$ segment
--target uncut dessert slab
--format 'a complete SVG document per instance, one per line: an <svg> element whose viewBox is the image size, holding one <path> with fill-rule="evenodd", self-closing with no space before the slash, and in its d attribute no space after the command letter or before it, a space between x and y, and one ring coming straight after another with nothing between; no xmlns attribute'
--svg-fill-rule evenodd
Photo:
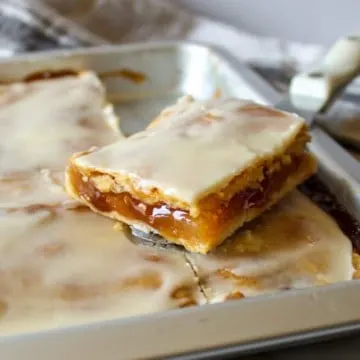
<svg viewBox="0 0 360 360"><path fill-rule="evenodd" d="M67 197L63 187L63 173L67 159L73 151L99 146L123 139L116 122L117 118L106 98L105 90L95 73L89 72L70 73L65 71L29 76L21 82L4 85L0 97L2 105L0 120L3 136L0 164L0 189L1 195L0 212L1 263L0 267L1 309L0 334L6 334L39 330L157 311L179 307L193 306L204 302L192 271L183 254L167 252L130 243L123 233L114 229L115 224L98 217Z"/></svg>
<svg viewBox="0 0 360 360"><path fill-rule="evenodd" d="M11 209L38 204L54 205L68 199L62 190L63 168L69 154L74 150L89 146L102 145L116 140L121 136L116 123L116 118L111 105L106 102L104 89L97 76L89 71L62 78L39 81L27 81L11 85L3 85L0 91L1 101L0 127L1 135L0 176L0 207Z"/></svg>
<svg viewBox="0 0 360 360"><path fill-rule="evenodd" d="M130 243L119 244L122 235L112 231L112 223L66 202L63 206L37 209L27 207L25 212L13 206L11 212L5 215L3 231L12 233L10 240L4 243L3 252L12 264L18 264L4 278L4 289L14 284L13 279L17 279L16 286L8 296L12 299L18 299L28 290L30 294L23 310L42 304L41 300L52 299L58 308L58 314L50 307L44 307L44 314L53 314L52 325L38 317L38 330L124 316L124 309L136 299L139 305L137 309L128 310L128 315L176 308L209 302L222 302L216 305L195 307L142 317L139 322L126 322L121 319L114 324L128 334L109 345L106 353L109 357L113 348L124 349L124 358L152 356L168 355L231 345L252 343L261 347L259 340L333 326L338 327L360 319L360 315L352 300L356 291L357 281L310 289L299 292L284 292L273 297L257 297L255 302L250 299L223 303L224 298L233 299L251 296L253 291L241 277L247 277L232 270L229 261L221 262L222 248L213 254L216 261L210 266L192 254L174 253L155 248L134 246ZM107 101L114 104L121 123L121 130L127 135L143 129L158 112L180 95L188 93L196 98L206 99L214 95L248 97L260 102L266 102L254 76L231 59L206 47L186 44L165 44L107 48L24 57L2 64L0 75L4 81L22 79L29 74L46 69L57 70L70 69L96 71L107 91ZM343 180L338 182L321 153L320 160L320 174L330 188L341 195L346 191L345 205L356 217L358 213L356 186L343 173ZM95 279L87 279L86 272L98 270L86 261L85 251L112 271L111 276L102 272ZM15 325L12 332L32 330L16 320L16 312L7 312L8 303L3 301L4 320ZM77 234L72 228L78 228L83 222L89 224L89 247L85 241L74 242L68 234ZM139 273L124 274L116 267L119 260L125 264L137 261ZM31 240L24 248L21 244L24 234L16 225L20 218L26 219L26 228ZM63 239L40 237L39 226L51 234L60 226ZM352 256L348 241L344 246L342 233L338 244L350 263ZM336 317L328 305L332 298L344 305ZM103 252L97 252L105 243L91 236L96 234L96 229L102 232L108 240ZM279 312L294 319L291 323L279 323L276 316ZM162 327L167 336L166 342L159 331L157 336L149 336L149 330ZM8 355L10 351L17 351L16 347L8 348L3 342L0 353ZM324 283L331 282L331 277L318 279L314 276L311 281ZM80 287L73 273L88 281ZM341 272L346 279L352 278L345 266ZM316 293L317 302L308 303L307 298ZM298 309L298 315L288 311L290 304ZM145 298L150 298L155 306L151 310ZM132 328L136 334L136 341L130 340ZM129 297L123 297L120 293L125 287ZM174 319L185 326L172 326ZM47 347L43 344L36 349L41 352ZM168 296L158 296L160 288ZM58 337L66 338L66 328ZM284 291L288 288L288 283L281 283ZM85 350L78 344L78 354ZM65 263L70 265L71 274L66 269ZM38 279L42 272L50 275ZM138 274L151 274L141 279ZM247 249L254 255L257 249ZM71 334L76 337L80 331ZM101 330L106 332L106 324ZM98 293L106 294L103 298ZM48 221L55 218L56 222Z"/></svg>

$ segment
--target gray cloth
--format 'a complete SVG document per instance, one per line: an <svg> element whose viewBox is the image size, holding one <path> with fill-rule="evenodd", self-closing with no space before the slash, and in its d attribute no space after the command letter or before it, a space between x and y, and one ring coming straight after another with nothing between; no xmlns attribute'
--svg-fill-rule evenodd
<svg viewBox="0 0 360 360"><path fill-rule="evenodd" d="M36 2L29 3L19 0L0 0L0 56L5 57L24 52L46 50L60 48L73 48L81 46L88 46L93 44L98 40L93 36L71 24L66 20L58 17L55 12L46 7L38 6Z"/></svg>

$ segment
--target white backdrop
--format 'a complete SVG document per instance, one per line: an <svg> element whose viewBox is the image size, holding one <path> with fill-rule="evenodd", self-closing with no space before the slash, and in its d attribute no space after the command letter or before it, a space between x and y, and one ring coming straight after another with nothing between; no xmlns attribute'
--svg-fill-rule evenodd
<svg viewBox="0 0 360 360"><path fill-rule="evenodd" d="M205 14L252 32L262 35L271 36L289 40L293 40L302 42L330 44L339 36L350 33L360 33L360 0L172 0Z"/></svg>

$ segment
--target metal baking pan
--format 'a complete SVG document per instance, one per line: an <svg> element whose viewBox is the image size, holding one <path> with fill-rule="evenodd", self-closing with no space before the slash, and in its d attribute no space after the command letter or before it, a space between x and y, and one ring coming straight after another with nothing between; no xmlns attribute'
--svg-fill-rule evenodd
<svg viewBox="0 0 360 360"><path fill-rule="evenodd" d="M246 353L283 345L319 339L360 330L360 281L354 280L327 286L291 291L230 302L169 311L29 334L0 337L0 359L32 360L97 359L135 359L172 357L185 359L220 358L236 353ZM260 78L224 51L197 44L181 43L163 43L120 46L106 46L84 50L53 52L23 56L0 62L0 81L11 81L21 79L32 72L69 68L74 69L91 69L99 73L108 90L110 100L116 102L122 130L127 134L140 130L163 107L182 94L189 93L198 98L207 98L217 93L253 99L262 103L272 103L278 100L277 94ZM312 149L317 155L320 165L320 176L358 221L360 219L360 168L355 160L340 151L341 147L318 128L313 133ZM129 71L136 77L129 76Z"/></svg>

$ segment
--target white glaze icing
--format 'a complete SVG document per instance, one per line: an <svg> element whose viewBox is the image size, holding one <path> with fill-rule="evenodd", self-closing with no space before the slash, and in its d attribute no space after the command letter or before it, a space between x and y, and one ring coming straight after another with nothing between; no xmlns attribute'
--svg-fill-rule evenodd
<svg viewBox="0 0 360 360"><path fill-rule="evenodd" d="M85 150L92 146L101 146L117 140L119 135L113 130L113 120L110 116L109 109L105 107L105 94L104 89L97 77L91 73L84 73L76 77L72 76L50 80L46 80L29 83L17 83L3 88L0 94L0 132L1 136L0 155L0 176L3 177L13 173L44 169L59 170L64 168L70 155L74 152ZM108 117L111 125L107 123L106 117Z"/></svg>
<svg viewBox="0 0 360 360"><path fill-rule="evenodd" d="M4 179L0 179L0 208L6 208L10 209L15 208L20 208L30 206L36 204L60 204L69 199L69 198L64 188L64 176L63 172L44 171L26 173L22 175Z"/></svg>
<svg viewBox="0 0 360 360"><path fill-rule="evenodd" d="M185 285L190 288L190 295L194 301L201 303L204 301L197 289L194 276L182 253L165 251L133 244L127 240L123 233L113 229L113 223L87 210L79 211L68 210L50 211L43 209L30 214L21 211L0 216L0 335L26 331L32 331L107 319L111 319L174 308L184 305L189 299L183 298L172 298L171 294Z"/></svg>
<svg viewBox="0 0 360 360"><path fill-rule="evenodd" d="M82 73L81 75L26 83L18 83L2 87L0 94L0 132L1 136L0 151L0 207L12 208L42 203L52 204L64 201L68 198L63 187L63 173L68 159L74 151L82 151L94 146L101 146L115 141L122 137L118 127L115 131L115 115L111 105L106 105L105 90L94 73Z"/></svg>
<svg viewBox="0 0 360 360"><path fill-rule="evenodd" d="M352 245L350 241L341 231L334 221L301 193L295 191L284 199L274 208L252 223L245 229L237 233L225 244L207 256L196 254L187 255L203 281L206 294L210 302L222 301L228 295L237 291L247 296L252 296L292 288L299 288L343 281L352 279ZM231 279L227 270L239 277ZM218 273L225 270L224 276Z"/></svg>
<svg viewBox="0 0 360 360"><path fill-rule="evenodd" d="M225 185L235 176L261 158L272 156L293 140L305 123L299 117L238 99L216 100L197 102L187 96L173 106L163 111L156 125L121 142L118 142L74 160L76 165L131 178L143 192L156 188L166 195L191 204L219 185Z"/></svg>

